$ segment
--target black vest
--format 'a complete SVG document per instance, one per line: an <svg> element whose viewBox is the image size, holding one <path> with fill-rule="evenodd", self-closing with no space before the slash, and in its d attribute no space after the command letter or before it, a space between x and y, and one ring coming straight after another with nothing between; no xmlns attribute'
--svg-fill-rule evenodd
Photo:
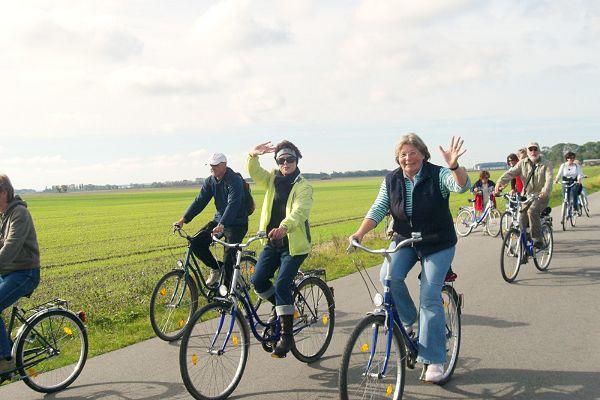
<svg viewBox="0 0 600 400"><path fill-rule="evenodd" d="M411 232L420 232L427 240L414 246L424 256L452 247L457 243L457 237L455 232L453 220L449 207L449 198L443 198L440 188L440 167L424 161L421 172L420 181L413 187L412 198L412 217L406 216L405 207L406 187L402 170L398 168L390 173L385 177L390 206L390 210L394 220L393 227L396 242L411 237Z"/></svg>

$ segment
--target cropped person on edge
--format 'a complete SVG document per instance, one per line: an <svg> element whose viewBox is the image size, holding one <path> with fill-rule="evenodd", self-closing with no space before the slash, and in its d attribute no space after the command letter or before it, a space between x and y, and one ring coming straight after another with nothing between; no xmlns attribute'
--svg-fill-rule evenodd
<svg viewBox="0 0 600 400"><path fill-rule="evenodd" d="M308 220L313 200L313 188L300 173L298 162L302 157L300 150L292 143L285 140L273 147L270 142L259 144L249 152L248 169L253 180L266 188L258 230L267 232L269 239L260 255L250 280L259 297L268 301L275 305L274 313L271 317L271 321L278 315L281 321L282 329L281 338L273 350L272 357L278 358L285 357L294 345L293 330L293 316L294 310L292 286L300 266L307 257L311 248L311 239ZM260 166L259 155L274 153L278 168L268 171ZM279 272L274 285L271 280L278 268Z"/></svg>
<svg viewBox="0 0 600 400"><path fill-rule="evenodd" d="M555 179L555 183L558 183L562 179L563 184L575 183L572 187L567 188L570 197L575 210L581 215L581 211L579 207L578 200L580 194L582 190L582 183L584 176L581 166L575 163L575 153L571 152L567 152L565 155L565 163L561 164Z"/></svg>
<svg viewBox="0 0 600 400"><path fill-rule="evenodd" d="M491 197L495 208L496 204L495 199L493 195L495 183L489 179L491 174L486 170L482 170L480 173L479 178L472 187L471 190L475 196L475 210L480 213L482 213Z"/></svg>
<svg viewBox="0 0 600 400"><path fill-rule="evenodd" d="M7 372L15 368L15 361L11 356L12 345L2 318L1 312L9 307L21 297L32 293L38 285L40 280L40 259L39 246L33 221L26 204L19 196L14 194L14 189L8 177L0 173L0 324L0 373Z"/></svg>
<svg viewBox="0 0 600 400"><path fill-rule="evenodd" d="M388 211L392 213L394 234L392 248L405 238L410 238L412 232L421 232L424 237L435 235L435 239L402 249L392 255L391 276L391 288L393 299L403 324L410 333L417 318L417 311L404 280L420 256L423 261L420 283L419 350L418 361L429 365L424 379L429 382L437 382L443 378L443 364L446 359L445 317L441 299L441 293L445 278L454 257L457 238L449 205L450 192L463 193L469 189L470 183L466 170L458 165L458 159L467 150L461 151L463 140L453 137L448 150L438 147L448 167L443 167L429 163L430 155L427 147L418 135L411 133L401 137L395 149L395 160L400 167L388 174L382 183L377 197L359 228L348 240L355 239L359 241L383 219ZM383 265L381 275L386 270Z"/></svg>
<svg viewBox="0 0 600 400"><path fill-rule="evenodd" d="M192 243L194 253L212 270L206 282L206 286L213 286L219 283L220 277L220 269L217 261L209 250L209 246L212 242L212 235L223 234L224 240L230 243L241 243L248 229L248 214L244 205L244 197L243 178L227 166L227 159L223 153L214 153L207 162L210 166L211 176L205 179L198 195L190 205L183 216L172 225L181 228L184 223L188 223L206 207L212 198L214 198L216 212L213 219L204 226L196 234ZM236 250L232 248L225 248L224 259L225 284L229 283L232 277L233 267L235 263Z"/></svg>
<svg viewBox="0 0 600 400"><path fill-rule="evenodd" d="M530 194L537 195L537 198L522 210L520 217L521 224L526 226L529 221L531 228L531 234L536 248L544 248L541 227L541 212L547 207L552 189L553 170L552 163L548 160L544 159L540 154L540 148L538 142L530 142L527 148L528 157L520 161L501 176L496 186L496 192L500 192L510 180L520 176L524 183L523 195Z"/></svg>

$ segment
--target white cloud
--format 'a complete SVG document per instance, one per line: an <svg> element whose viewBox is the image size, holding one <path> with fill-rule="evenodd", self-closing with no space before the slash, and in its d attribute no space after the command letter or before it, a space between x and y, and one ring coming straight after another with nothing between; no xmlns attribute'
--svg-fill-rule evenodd
<svg viewBox="0 0 600 400"><path fill-rule="evenodd" d="M213 88L213 83L204 71L198 70L184 70L172 68L162 68L146 66L129 66L115 72L109 77L111 81L134 89L145 94L156 95L173 95L178 94L187 95L205 93Z"/></svg>
<svg viewBox="0 0 600 400"><path fill-rule="evenodd" d="M266 11L250 0L224 0L216 3L198 18L193 28L192 35L201 43L207 46L218 49L224 48L243 49L259 47L289 42L290 38L289 30L284 23L277 18L270 18L262 12Z"/></svg>
<svg viewBox="0 0 600 400"><path fill-rule="evenodd" d="M385 1L377 0L363 0L357 9L356 14L357 20L361 22L375 23L412 24L426 23L440 17L448 18L448 17L469 9L477 1L471 0L422 0L418 1L406 0L389 0Z"/></svg>
<svg viewBox="0 0 600 400"><path fill-rule="evenodd" d="M286 103L284 98L275 90L262 85L255 85L234 95L233 98L234 107L246 118L252 120L256 120L266 116L267 115L284 107Z"/></svg>

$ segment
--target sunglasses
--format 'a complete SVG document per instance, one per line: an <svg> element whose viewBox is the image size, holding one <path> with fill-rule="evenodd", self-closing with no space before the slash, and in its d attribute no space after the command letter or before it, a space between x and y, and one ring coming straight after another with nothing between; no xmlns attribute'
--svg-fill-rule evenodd
<svg viewBox="0 0 600 400"><path fill-rule="evenodd" d="M291 156L289 157L283 157L276 159L277 164L282 165L285 163L291 164L295 162L296 162L296 157Z"/></svg>
<svg viewBox="0 0 600 400"><path fill-rule="evenodd" d="M533 152L534 151L538 151L540 150L536 147L529 147L528 150Z"/></svg>

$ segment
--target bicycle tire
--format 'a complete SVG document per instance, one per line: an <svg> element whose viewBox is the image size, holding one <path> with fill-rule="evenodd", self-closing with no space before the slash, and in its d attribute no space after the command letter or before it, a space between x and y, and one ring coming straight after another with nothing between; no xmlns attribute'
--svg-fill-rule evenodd
<svg viewBox="0 0 600 400"><path fill-rule="evenodd" d="M88 352L88 342L87 331L82 321L70 311L63 309L52 309L41 313L28 322L17 344L16 362L19 367L19 372L25 384L35 391L43 393L53 393L65 389L76 380L86 364Z"/></svg>
<svg viewBox="0 0 600 400"><path fill-rule="evenodd" d="M335 305L333 295L328 285L322 279L312 276L301 281L294 293L294 304L298 315L294 315L294 330L301 329L294 334L294 346L291 350L292 354L301 362L310 363L317 361L324 354L330 343L333 334L335 322Z"/></svg>
<svg viewBox="0 0 600 400"><path fill-rule="evenodd" d="M538 251L538 250L535 251L534 264L536 268L540 271L546 271L550 264L553 254L553 234L552 229L547 223L542 226L542 232L545 248ZM538 257L541 253L543 258Z"/></svg>
<svg viewBox="0 0 600 400"><path fill-rule="evenodd" d="M185 275L185 271L181 270L172 270L164 275L158 282L155 287L152 294L149 307L150 320L152 328L157 336L163 340L168 341L174 341L180 339L184 333L185 328L198 307L198 289L194 280L188 275L185 279L186 284L182 287L181 283ZM181 290L184 291L180 301ZM175 300L178 304L173 304Z"/></svg>
<svg viewBox="0 0 600 400"><path fill-rule="evenodd" d="M578 215L573 206L571 206L570 215L570 221L571 227L575 227L576 226L576 222Z"/></svg>
<svg viewBox="0 0 600 400"><path fill-rule="evenodd" d="M587 196L580 195L580 205L583 210L588 218L590 218L590 214L589 205L588 201Z"/></svg>
<svg viewBox="0 0 600 400"><path fill-rule="evenodd" d="M442 298L444 309L446 336L446 350L447 356L444 364L444 372L441 380L436 384L442 385L448 382L451 378L456 367L460 350L461 338L461 313L458 295L453 287L449 285L444 285L442 289Z"/></svg>
<svg viewBox="0 0 600 400"><path fill-rule="evenodd" d="M512 214L508 211L506 211L502 214L501 218L500 227L500 235L503 240L506 234L510 229L511 227L512 218Z"/></svg>
<svg viewBox="0 0 600 400"><path fill-rule="evenodd" d="M222 340L226 338L231 316L232 304L225 302L213 302L203 307L195 313L183 335L180 346L179 361L180 371L185 387L194 398L200 400L221 400L226 398L235 390L241 379L247 362L249 349L249 328L239 308L237 312L231 334L228 339L225 350L221 352ZM219 336L214 333L218 331L219 319L223 317L222 326L226 328L221 330ZM227 373L230 377L224 377L222 385L218 382L219 376ZM210 346L215 337L217 335L215 346ZM200 384L207 387L200 388ZM203 357L207 362L203 363Z"/></svg>
<svg viewBox="0 0 600 400"><path fill-rule="evenodd" d="M491 209L486 219L486 230L488 234L492 237L496 237L499 235L501 228L501 217L500 212L496 209Z"/></svg>
<svg viewBox="0 0 600 400"><path fill-rule="evenodd" d="M390 349L390 356L385 376L379 375L385 355L387 338L385 330L385 317L381 315L369 315L360 321L350 336L343 352L341 368L339 374L339 387L340 399L349 400L369 398L392 399L401 399L404 391L406 363L406 353L404 341L398 327L393 323L392 339L392 345ZM374 356L370 366L370 370L365 373L371 351L374 351ZM373 332L376 328L377 338L374 350L370 349L374 343Z"/></svg>
<svg viewBox="0 0 600 400"><path fill-rule="evenodd" d="M562 230L565 231L566 231L567 206L567 204L563 202L561 209L561 220Z"/></svg>
<svg viewBox="0 0 600 400"><path fill-rule="evenodd" d="M518 274L524 253L523 244L520 238L520 232L516 229L511 229L503 240L500 257L501 271L502 277L506 282L511 283L515 280ZM515 264L511 269L510 262L513 259Z"/></svg>
<svg viewBox="0 0 600 400"><path fill-rule="evenodd" d="M456 231L459 236L465 237L469 235L473 229L472 224L472 216L470 211L466 209L462 209L458 214L456 218L455 227L456 225Z"/></svg>

